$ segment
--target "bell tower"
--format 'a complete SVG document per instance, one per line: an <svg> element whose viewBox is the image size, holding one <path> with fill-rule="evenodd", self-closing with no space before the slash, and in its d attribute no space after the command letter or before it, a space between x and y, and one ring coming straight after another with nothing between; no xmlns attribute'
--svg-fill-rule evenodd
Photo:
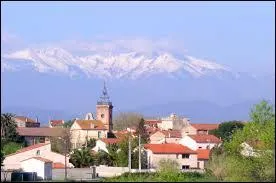
<svg viewBox="0 0 276 183"><path fill-rule="evenodd" d="M98 101L96 107L96 114L97 120L101 120L104 124L105 126L108 130L108 132L112 132L113 128L112 117L112 111L113 107L112 102L110 102L106 87L104 81L104 87L102 93L102 95Z"/></svg>

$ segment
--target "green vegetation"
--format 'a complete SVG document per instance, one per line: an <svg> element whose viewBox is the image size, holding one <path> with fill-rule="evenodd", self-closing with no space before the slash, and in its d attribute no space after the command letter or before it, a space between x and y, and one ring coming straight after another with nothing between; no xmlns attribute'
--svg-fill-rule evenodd
<svg viewBox="0 0 276 183"><path fill-rule="evenodd" d="M86 168L91 166L94 165L94 158L91 153L89 149L87 148L84 148L80 149L75 149L71 155L70 156L69 162L73 164L75 168Z"/></svg>
<svg viewBox="0 0 276 183"><path fill-rule="evenodd" d="M7 142L9 143L5 143L5 145L3 147L3 152L6 156L7 155L14 153L20 149L25 145L21 143L11 142Z"/></svg>
<svg viewBox="0 0 276 183"><path fill-rule="evenodd" d="M244 127L244 123L243 123L240 121L227 121L229 122L224 122L219 125L218 129L213 130L212 129L209 133L214 135L220 138L224 141L226 141L230 140L233 134L236 130L241 129Z"/></svg>
<svg viewBox="0 0 276 183"><path fill-rule="evenodd" d="M63 127L68 128L69 128L73 125L74 121L75 120L69 120L65 122L64 121Z"/></svg>
<svg viewBox="0 0 276 183"><path fill-rule="evenodd" d="M178 173L171 174L153 173L125 173L118 177L106 178L101 181L105 182L209 182L217 182L216 178L208 174L204 174L192 172L188 172L182 173L178 172Z"/></svg>
<svg viewBox="0 0 276 183"><path fill-rule="evenodd" d="M1 150L1 155L0 153L1 159L1 166L3 166L3 162L5 158L4 152L2 151L2 147Z"/></svg>
<svg viewBox="0 0 276 183"><path fill-rule="evenodd" d="M17 125L13 118L16 115L9 113L4 113L2 114L1 115L1 142L3 143L2 145L7 143L9 142L13 142L22 143L23 141L23 140L18 134L16 130Z"/></svg>
<svg viewBox="0 0 276 183"><path fill-rule="evenodd" d="M87 141L87 148L90 148L91 149L95 147L96 145L96 139L92 138L88 140Z"/></svg>
<svg viewBox="0 0 276 183"><path fill-rule="evenodd" d="M252 120L244 126L243 129L236 130L229 141L225 141L222 146L218 149L214 149L208 164L208 169L216 176L218 180L225 181L250 181L257 182L261 181L274 182L275 180L275 169L274 165L275 159L275 137L275 113L272 105L270 105L265 101L260 102L262 103L256 105L252 110L250 115ZM253 148L253 154L249 155L243 154L240 152L250 152L249 150L245 151L245 149L241 145L245 143L249 145L249 146Z"/></svg>

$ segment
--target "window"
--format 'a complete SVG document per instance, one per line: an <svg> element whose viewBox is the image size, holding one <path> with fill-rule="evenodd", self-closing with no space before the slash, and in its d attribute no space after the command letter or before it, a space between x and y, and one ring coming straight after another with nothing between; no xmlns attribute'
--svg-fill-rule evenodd
<svg viewBox="0 0 276 183"><path fill-rule="evenodd" d="M200 149L203 147L198 147Z"/></svg>
<svg viewBox="0 0 276 183"><path fill-rule="evenodd" d="M182 154L182 159L188 159L189 158L189 154Z"/></svg>
<svg viewBox="0 0 276 183"><path fill-rule="evenodd" d="M101 133L102 132L98 131L98 138L101 138Z"/></svg>
<svg viewBox="0 0 276 183"><path fill-rule="evenodd" d="M178 159L179 158L179 154L176 154L176 158Z"/></svg>
<svg viewBox="0 0 276 183"><path fill-rule="evenodd" d="M210 149L210 145L207 145L206 149Z"/></svg>
<svg viewBox="0 0 276 183"><path fill-rule="evenodd" d="M190 166L188 165L182 165L182 169L185 169L183 170L188 169L189 169Z"/></svg>
<svg viewBox="0 0 276 183"><path fill-rule="evenodd" d="M37 150L36 153L37 156L41 155L40 154L40 150Z"/></svg>

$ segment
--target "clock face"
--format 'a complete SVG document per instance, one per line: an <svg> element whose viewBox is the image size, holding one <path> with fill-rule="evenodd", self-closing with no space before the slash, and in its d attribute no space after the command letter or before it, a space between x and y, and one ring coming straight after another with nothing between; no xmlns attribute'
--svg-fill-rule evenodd
<svg viewBox="0 0 276 183"><path fill-rule="evenodd" d="M104 118L104 114L101 114L101 118Z"/></svg>

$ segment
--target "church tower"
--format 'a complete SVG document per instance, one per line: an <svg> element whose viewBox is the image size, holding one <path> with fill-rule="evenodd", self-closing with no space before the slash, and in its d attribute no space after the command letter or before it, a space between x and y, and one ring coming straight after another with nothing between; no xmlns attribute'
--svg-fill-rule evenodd
<svg viewBox="0 0 276 183"><path fill-rule="evenodd" d="M97 120L101 120L103 122L105 126L108 130L108 132L112 132L113 128L112 117L112 108L113 110L112 102L110 102L106 87L104 82L104 87L102 93L102 95L98 101L96 107L96 114Z"/></svg>

